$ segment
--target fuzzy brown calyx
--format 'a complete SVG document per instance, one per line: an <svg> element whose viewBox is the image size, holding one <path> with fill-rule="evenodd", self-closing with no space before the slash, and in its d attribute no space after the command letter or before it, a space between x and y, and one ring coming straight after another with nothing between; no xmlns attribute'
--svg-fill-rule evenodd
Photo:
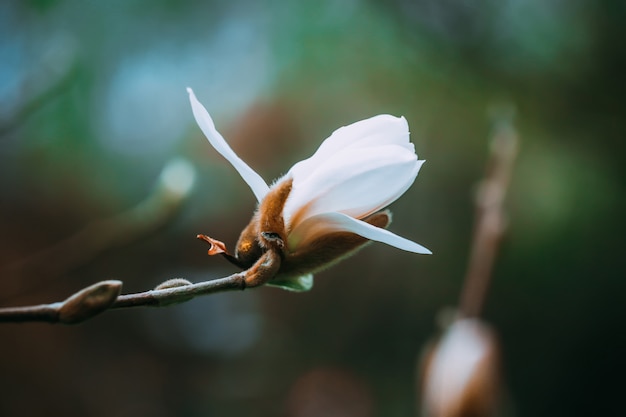
<svg viewBox="0 0 626 417"><path fill-rule="evenodd" d="M283 210L292 188L293 180L289 178L275 185L266 196L261 203L258 210L258 238L260 246L266 249L272 248L278 250L282 253L286 242L287 236L283 215Z"/></svg>

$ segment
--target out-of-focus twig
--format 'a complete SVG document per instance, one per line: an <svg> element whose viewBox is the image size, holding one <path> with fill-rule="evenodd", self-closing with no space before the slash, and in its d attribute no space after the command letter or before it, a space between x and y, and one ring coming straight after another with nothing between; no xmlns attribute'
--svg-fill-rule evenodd
<svg viewBox="0 0 626 417"><path fill-rule="evenodd" d="M452 315L446 313L443 334L429 346L420 364L421 376L421 414L425 417L490 417L495 416L500 404L501 389L500 352L496 331L478 318L484 303L500 241L506 227L503 206L518 149L518 138L511 121L512 110L500 107L490 144L490 153L484 178L480 183L476 197L476 219L469 260L459 307Z"/></svg>
<svg viewBox="0 0 626 417"><path fill-rule="evenodd" d="M71 71L39 95L32 98L16 111L9 119L0 121L0 139L7 137L9 133L21 126L27 118L63 93L71 84L71 80L75 71Z"/></svg>
<svg viewBox="0 0 626 417"><path fill-rule="evenodd" d="M510 180L513 167L518 151L518 136L512 125L510 117L500 117L496 122L490 146L490 155L485 176L480 185L475 199L476 211L476 220L472 245L460 303L460 313L467 317L477 316L481 311L488 288L492 270L500 240L505 230L506 226L503 204Z"/></svg>
<svg viewBox="0 0 626 417"><path fill-rule="evenodd" d="M147 198L128 210L114 216L91 223L70 237L1 269L0 274L3 278L3 289L0 298L2 302L12 299L30 289L41 285L46 281L64 275L69 271L90 261L105 250L132 242L163 224L175 214L187 196L193 185L195 174L193 166L184 159L176 158L169 162L164 168L154 190Z"/></svg>

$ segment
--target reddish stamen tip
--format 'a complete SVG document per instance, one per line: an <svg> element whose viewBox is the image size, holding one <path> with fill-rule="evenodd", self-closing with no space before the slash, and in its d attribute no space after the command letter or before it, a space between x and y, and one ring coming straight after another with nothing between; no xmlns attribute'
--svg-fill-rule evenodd
<svg viewBox="0 0 626 417"><path fill-rule="evenodd" d="M208 251L208 254L212 256L215 255L224 253L225 254L229 254L224 243L218 240L214 239L202 234L197 234L197 238L206 242L210 244L211 246Z"/></svg>

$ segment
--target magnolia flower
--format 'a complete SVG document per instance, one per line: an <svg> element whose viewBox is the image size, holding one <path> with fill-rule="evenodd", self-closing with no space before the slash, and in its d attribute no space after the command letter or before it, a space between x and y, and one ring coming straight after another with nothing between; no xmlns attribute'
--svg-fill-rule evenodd
<svg viewBox="0 0 626 417"><path fill-rule="evenodd" d="M240 236L234 256L229 254L223 243L203 235L197 236L211 244L210 254L221 254L238 266L245 269L245 282L249 287L266 283L294 290L308 290L312 285L312 273L324 268L357 250L369 241L379 241L406 251L423 254L431 254L427 248L384 229L390 224L390 213L383 209L402 195L413 183L424 161L418 160L413 145L410 141L407 120L388 115L380 115L340 128L324 141L313 156L296 164L270 187L261 177L236 155L216 129L208 112L196 98L192 90L188 88L193 114L199 126L213 147L232 164L249 186L259 202L259 206L250 223Z"/></svg>

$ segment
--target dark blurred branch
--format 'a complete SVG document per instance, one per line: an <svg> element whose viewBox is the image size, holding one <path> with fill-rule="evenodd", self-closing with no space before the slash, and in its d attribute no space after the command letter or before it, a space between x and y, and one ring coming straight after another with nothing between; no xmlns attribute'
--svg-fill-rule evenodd
<svg viewBox="0 0 626 417"><path fill-rule="evenodd" d="M193 186L195 175L195 171L192 165L184 159L177 158L169 162L164 168L153 193L138 205L119 215L93 223L67 239L6 269L0 276L6 277L4 272L12 272L14 287L3 290L3 297L7 298L23 289L23 282L28 273L44 268L48 275L41 274L45 278L60 274L80 264L88 261L104 250L133 240L162 224L174 214L188 195ZM154 290L133 294L121 295L122 281L103 281L83 289L62 302L32 306L0 308L0 322L44 322L72 324L81 322L111 308L145 306L162 306L187 301L196 296L226 290L243 288L243 279L240 273L225 278L194 284L182 279L175 279L164 282ZM42 278L35 282L41 284Z"/></svg>
<svg viewBox="0 0 626 417"><path fill-rule="evenodd" d="M14 113L9 119L0 121L0 138L7 137L9 133L18 128L34 113L45 106L70 88L74 78L76 77L77 69L73 66L62 76L50 85L42 92L29 99L18 109Z"/></svg>
<svg viewBox="0 0 626 417"><path fill-rule="evenodd" d="M495 122L485 176L479 186L475 201L476 211L475 227L464 285L458 310L442 315L444 331L424 352L420 364L421 415L428 417L499 416L501 377L499 350L496 332L478 318L484 303L499 245L506 228L503 205L518 151L518 136L511 123L512 113L511 108L500 108Z"/></svg>
<svg viewBox="0 0 626 417"><path fill-rule="evenodd" d="M491 150L487 166L485 177L481 182L475 199L476 211L476 220L473 239L465 281L460 303L460 313L467 317L476 316L480 314L489 285L492 270L501 238L506 228L506 223L503 208L503 204L509 184L512 171L518 151L518 136L512 125L511 115L501 115L496 122L490 148Z"/></svg>
<svg viewBox="0 0 626 417"><path fill-rule="evenodd" d="M4 283L0 297L0 302L13 299L31 288L41 286L44 282L66 274L72 269L87 263L106 250L127 244L149 233L168 221L179 209L191 190L195 174L193 166L184 159L174 159L165 166L151 194L135 206L126 211L105 219L95 221L76 233L57 243L1 269L0 273Z"/></svg>
<svg viewBox="0 0 626 417"><path fill-rule="evenodd" d="M65 300L61 302L31 306L0 308L0 322L42 322L72 324L79 323L105 311L110 309L138 307L144 306L161 307L186 302L198 296L237 289L241 290L245 289L244 273L238 273L227 277L193 284L183 279L174 279L166 281L153 290L131 294L119 295L122 287L122 281L102 281L79 291Z"/></svg>

